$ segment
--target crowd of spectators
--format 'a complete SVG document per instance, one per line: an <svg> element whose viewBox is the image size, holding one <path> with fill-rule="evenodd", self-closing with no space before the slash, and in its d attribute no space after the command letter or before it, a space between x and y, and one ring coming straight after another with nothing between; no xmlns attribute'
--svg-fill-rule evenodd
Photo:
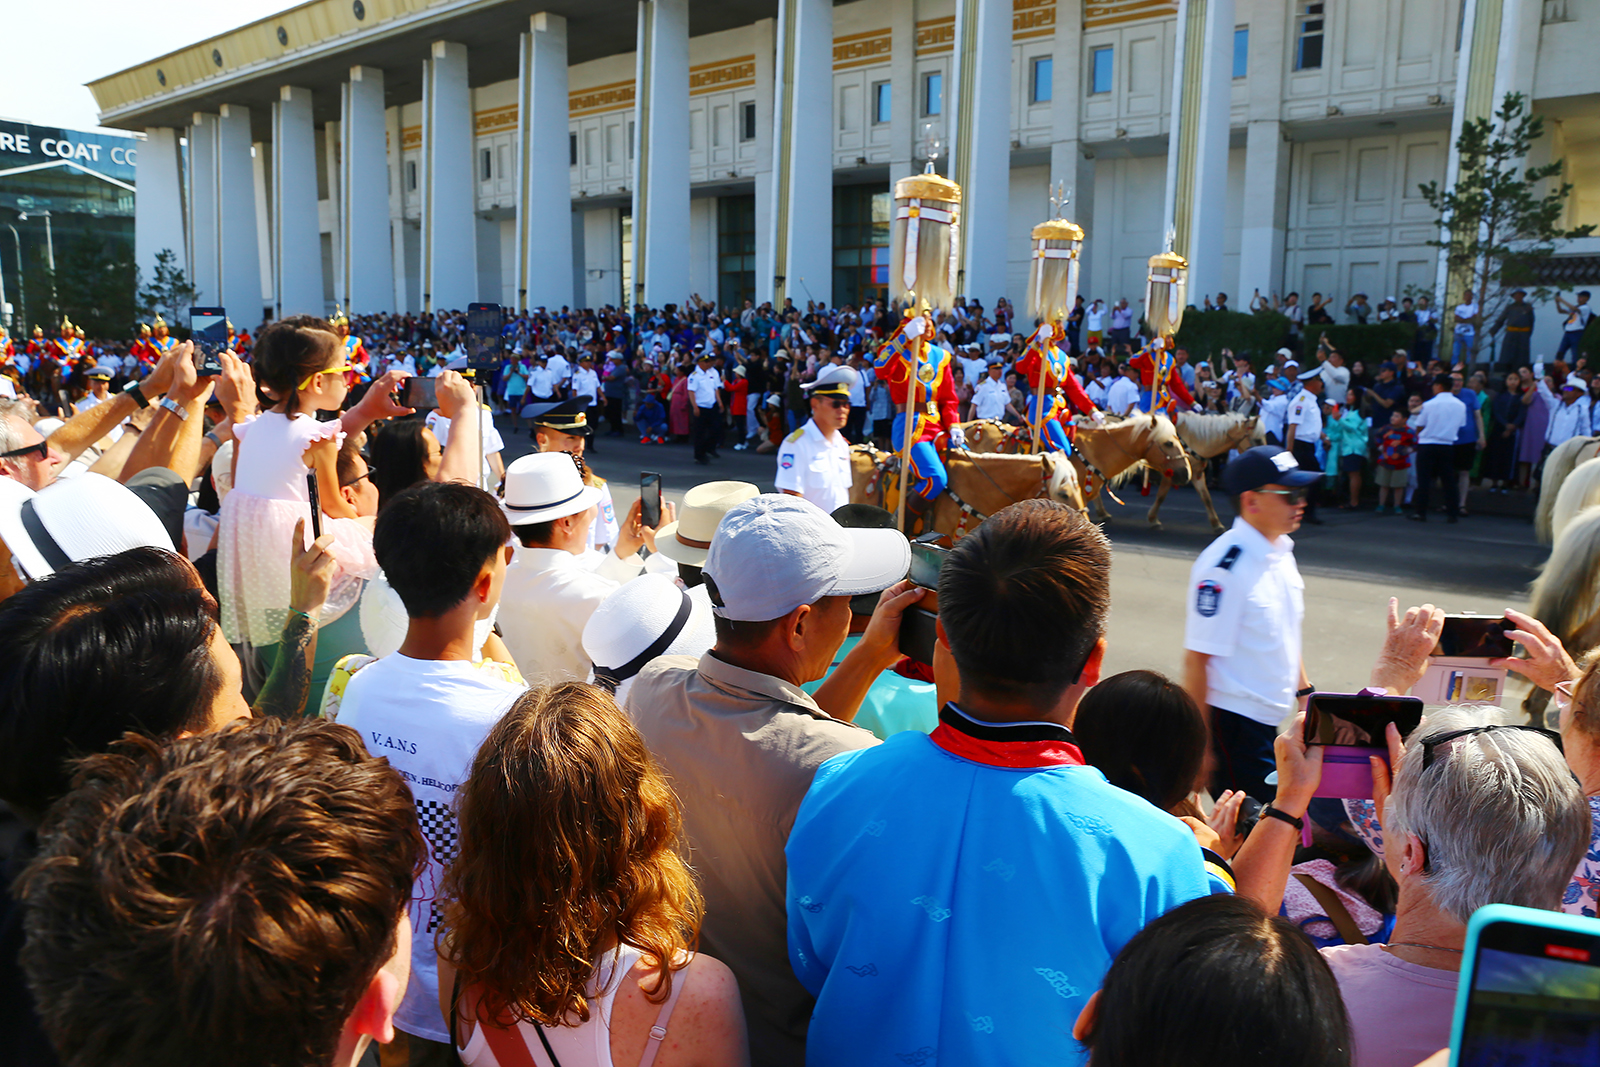
<svg viewBox="0 0 1600 1067"><path fill-rule="evenodd" d="M1595 915L1600 856L1600 663L1570 653L1534 618L1507 612L1527 656L1508 665L1556 695L1557 731L1530 729L1482 707L1440 708L1375 766L1372 803L1317 801L1322 755L1286 707L1268 819L1239 795L1206 793L1210 723L1186 688L1150 670L1104 677L1112 545L1082 513L1041 498L1000 510L951 547L929 586L909 581L912 545L877 517L727 481L700 485L650 527L637 506L617 522L576 438L540 408L577 399L601 441L645 415L641 438L694 437L691 404L739 446L766 447L797 424L799 387L829 362L862 360L895 321L884 307L721 311L694 299L684 309L513 315L489 402L531 416L538 451L496 470L491 426L463 375L465 317L356 316L347 331L308 315L266 324L203 378L188 342L85 391L90 402L57 426L28 398L0 403L0 792L8 838L0 914L0 1025L18 1062L45 1064L683 1065L1046 1062L1414 1066L1446 1045L1467 919L1489 902ZM1451 495L1506 416L1502 461L1590 412L1584 367L1478 398L1479 381L1401 352L1368 373L1320 339L1270 357L1218 370L1181 352L1172 372L1197 409L1285 417L1310 405L1324 419L1314 442L1357 505L1369 455L1413 467L1423 516L1434 479ZM979 417L1014 418L1024 402L1007 383L1028 329L1004 302L938 316ZM1138 325L1126 301L1091 301L1067 331L1100 407L1139 403ZM1374 690L1404 693L1421 679L1444 613L1427 605L1392 619L1369 679ZM930 663L902 656L899 626L912 609L938 612ZM400 402L406 378L432 376L438 407L428 422ZM886 430L865 375L856 436ZM1267 439L1287 447L1308 423L1286 422ZM1376 478L1397 499L1405 478Z"/></svg>

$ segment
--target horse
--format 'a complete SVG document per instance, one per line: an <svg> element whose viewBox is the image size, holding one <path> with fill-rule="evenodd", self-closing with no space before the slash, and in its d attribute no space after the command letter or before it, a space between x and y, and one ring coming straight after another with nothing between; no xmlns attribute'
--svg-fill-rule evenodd
<svg viewBox="0 0 1600 1067"><path fill-rule="evenodd" d="M1589 507L1578 513L1559 534L1549 556L1530 590L1528 614L1538 619L1556 636L1575 659L1600 644L1600 507ZM1536 686L1523 704L1535 722L1542 722L1544 705L1548 694Z"/></svg>
<svg viewBox="0 0 1600 1067"><path fill-rule="evenodd" d="M950 449L945 459L949 487L935 501L925 526L959 539L993 513L1022 500L1040 497L1056 500L1082 512L1085 507L1074 466L1048 454L1033 456L976 453L968 449ZM898 456L860 443L851 448L853 480L850 502L886 506L887 490L897 481Z"/></svg>
<svg viewBox="0 0 1600 1067"><path fill-rule="evenodd" d="M1589 508L1600 504L1600 458L1585 460L1577 464L1561 483L1551 512L1550 529L1553 540L1559 542L1565 529L1577 515Z"/></svg>
<svg viewBox="0 0 1600 1067"><path fill-rule="evenodd" d="M1095 501L1101 522L1111 520L1100 494L1106 485L1118 485L1142 469L1157 469L1180 485L1188 480L1190 471L1184 448L1173 425L1166 415L1145 413L1126 418L1108 418L1099 427L1087 419L1077 419L1072 463L1076 467L1085 502ZM1012 428L990 420L980 420L962 425L969 449L976 452L1019 451L1032 443L1028 427Z"/></svg>
<svg viewBox="0 0 1600 1067"><path fill-rule="evenodd" d="M1205 475L1209 461L1225 455L1253 437L1258 419L1242 413L1212 414L1181 411L1175 424L1178 436L1189 452L1190 479L1206 509L1213 531L1220 532L1226 529L1215 510ZM1160 488L1148 514L1150 526L1160 529L1161 524L1157 516L1167 494L1173 483L1171 477L1164 473Z"/></svg>
<svg viewBox="0 0 1600 1067"><path fill-rule="evenodd" d="M1551 544L1556 536L1552 526L1553 512L1562 484L1578 465L1600 455L1600 437L1573 437L1557 446L1544 461L1537 507L1535 515L1535 532L1538 543Z"/></svg>

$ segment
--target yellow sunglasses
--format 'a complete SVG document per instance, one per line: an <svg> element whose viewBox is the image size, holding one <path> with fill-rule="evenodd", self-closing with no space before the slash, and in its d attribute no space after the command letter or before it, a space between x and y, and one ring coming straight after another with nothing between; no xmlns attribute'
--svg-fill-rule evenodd
<svg viewBox="0 0 1600 1067"><path fill-rule="evenodd" d="M349 363L344 363L330 367L306 377L299 385L298 389L303 390L309 387L320 375L331 374L342 374L352 369Z"/></svg>

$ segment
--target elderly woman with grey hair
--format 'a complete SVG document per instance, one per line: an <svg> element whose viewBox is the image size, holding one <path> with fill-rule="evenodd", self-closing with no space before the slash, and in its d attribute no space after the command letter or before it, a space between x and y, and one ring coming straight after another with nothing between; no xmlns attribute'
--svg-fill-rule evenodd
<svg viewBox="0 0 1600 1067"><path fill-rule="evenodd" d="M1581 787L1564 759L1558 734L1512 723L1500 708L1452 706L1431 712L1403 745L1393 725L1388 733L1389 763L1373 759L1374 800L1386 843L1383 862L1399 886L1395 926L1388 944L1345 945L1322 950L1340 985L1354 1036L1354 1067L1410 1067L1447 1045L1468 919L1479 907L1496 902L1555 911L1591 841L1591 815ZM1239 892L1275 911L1281 898L1297 835L1288 821L1264 818L1234 859ZM1390 638L1373 676L1373 687L1399 691L1415 685L1443 615L1428 605L1397 621L1391 604ZM1276 742L1279 789L1272 806L1292 818L1303 817L1321 778L1322 749L1302 743L1300 721Z"/></svg>

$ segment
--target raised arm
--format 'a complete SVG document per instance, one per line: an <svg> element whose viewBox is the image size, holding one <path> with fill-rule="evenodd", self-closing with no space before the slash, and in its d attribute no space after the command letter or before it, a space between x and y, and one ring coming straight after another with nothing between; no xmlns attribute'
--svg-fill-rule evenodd
<svg viewBox="0 0 1600 1067"><path fill-rule="evenodd" d="M450 434L442 455L439 470L435 480L442 482L460 482L477 485L481 474L482 452L478 419L466 417L477 410L476 395L470 384L459 373L447 370L437 379L436 392L440 416L450 420Z"/></svg>
<svg viewBox="0 0 1600 1067"><path fill-rule="evenodd" d="M74 415L48 437L49 445L64 456L63 468L92 444L102 438L140 406L128 392L119 392L93 407ZM138 386L140 393L152 404L157 402L170 384L176 362L189 359L192 346L188 341L169 349L149 375Z"/></svg>
<svg viewBox="0 0 1600 1067"><path fill-rule="evenodd" d="M325 535L304 548L305 519L296 522L291 550L291 582L289 612L280 640L277 658L252 707L253 714L258 717L271 716L287 719L298 719L305 712L313 670L320 613L337 570L337 564L329 550L333 542L332 535Z"/></svg>

